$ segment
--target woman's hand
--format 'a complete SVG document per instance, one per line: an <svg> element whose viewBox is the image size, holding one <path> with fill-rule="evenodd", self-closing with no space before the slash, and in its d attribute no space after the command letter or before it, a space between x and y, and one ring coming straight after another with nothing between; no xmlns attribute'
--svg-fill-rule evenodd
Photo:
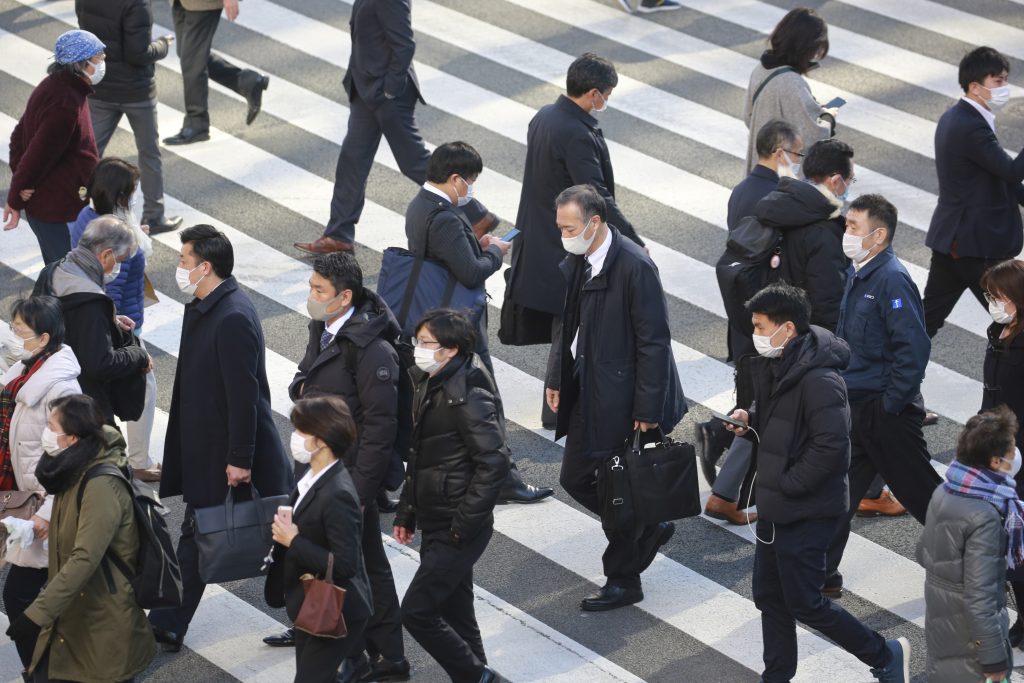
<svg viewBox="0 0 1024 683"><path fill-rule="evenodd" d="M401 545L407 545L411 543L415 535L415 532L405 527L399 526L393 526L393 536Z"/></svg>
<svg viewBox="0 0 1024 683"><path fill-rule="evenodd" d="M31 519L34 529L34 535L37 540L42 540L47 538L48 534L48 529L49 523L45 520L37 515L33 515Z"/></svg>
<svg viewBox="0 0 1024 683"><path fill-rule="evenodd" d="M284 519L279 515L275 514L272 526L272 537L274 541L285 547L290 547L293 540L299 533L298 527L293 523Z"/></svg>
<svg viewBox="0 0 1024 683"><path fill-rule="evenodd" d="M6 231L14 229L18 227L20 219L20 211L12 208L7 204L5 204L3 218L4 224L2 229Z"/></svg>

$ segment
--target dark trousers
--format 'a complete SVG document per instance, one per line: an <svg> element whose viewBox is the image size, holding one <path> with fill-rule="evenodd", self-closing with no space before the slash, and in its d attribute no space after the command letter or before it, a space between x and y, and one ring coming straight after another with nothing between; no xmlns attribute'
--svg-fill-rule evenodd
<svg viewBox="0 0 1024 683"><path fill-rule="evenodd" d="M47 580L48 574L47 568L31 568L10 564L8 573L3 590L3 599L5 612L9 622L14 622L38 596ZM15 645L23 666L27 668L31 661L37 640L16 639Z"/></svg>
<svg viewBox="0 0 1024 683"><path fill-rule="evenodd" d="M420 553L420 565L407 590L401 607L404 626L418 643L441 665L454 683L479 683L486 661L482 640L475 616L473 588L473 567L485 550L493 532L493 527L487 527L472 538L463 540L459 548L452 543L448 529L424 533Z"/></svg>
<svg viewBox="0 0 1024 683"><path fill-rule="evenodd" d="M221 10L195 11L186 10L179 0L174 0L172 11L176 37L175 44L181 67L186 114L182 128L192 128L199 131L207 131L210 125L208 106L209 78L243 96L248 93L247 81L255 81L253 71L241 69L221 57L212 54L212 42L220 20Z"/></svg>
<svg viewBox="0 0 1024 683"><path fill-rule="evenodd" d="M141 174L140 183L144 198L143 223L151 224L161 222L164 217L164 210L162 166L156 108L157 99L128 103L107 102L91 96L88 101L99 154L102 156L122 116L126 117L134 135Z"/></svg>
<svg viewBox="0 0 1024 683"><path fill-rule="evenodd" d="M379 654L392 661L396 661L404 657L404 647L400 606L390 565L386 555L380 530L379 513L376 502L370 502L364 510L362 544L364 560L372 591L374 612L366 624L363 636L351 651L351 657L365 650L372 658ZM354 640L351 631L347 640Z"/></svg>
<svg viewBox="0 0 1024 683"><path fill-rule="evenodd" d="M570 496L591 512L601 516L601 502L599 494L599 480L602 462L582 449L584 426L579 402L572 409L560 473L560 484ZM637 526L626 529L605 530L607 545L602 558L604 571L608 584L626 587L640 587L640 566L643 560L645 541L656 531L657 526Z"/></svg>
<svg viewBox="0 0 1024 683"><path fill-rule="evenodd" d="M71 249L69 223L61 222L48 222L37 219L25 212L24 216L37 239L45 265L63 258Z"/></svg>
<svg viewBox="0 0 1024 683"><path fill-rule="evenodd" d="M757 541L752 580L752 591L755 604L761 613L765 668L762 677L763 683L787 683L796 675L798 659L796 625L797 621L818 631L869 666L881 667L887 664L888 656L883 637L868 628L845 610L821 595L826 576L826 552L838 521L835 517L800 521L788 524L773 524L762 519L757 522L757 537L767 540L774 538L772 545Z"/></svg>
<svg viewBox="0 0 1024 683"><path fill-rule="evenodd" d="M932 338L942 326L965 290L969 289L982 306L988 308L980 282L981 277L987 269L1006 259L956 258L933 250L923 300L927 333Z"/></svg>
<svg viewBox="0 0 1024 683"><path fill-rule="evenodd" d="M367 181L382 134L385 138L402 173L420 186L425 182L427 164L430 155L418 130L415 120L415 108L418 95L411 82L399 96L374 107L355 92L351 98L347 133L342 144L337 164L330 216L324 235L350 243L355 241L355 228L364 206Z"/></svg>
<svg viewBox="0 0 1024 683"><path fill-rule="evenodd" d="M183 638L199 605L206 586L200 578L198 570L198 551L195 539L195 517L192 505L186 505L177 551L177 555L182 576L183 596L182 604L175 608L164 608L151 610L149 614L150 623L155 627L174 633L179 637Z"/></svg>
<svg viewBox="0 0 1024 683"><path fill-rule="evenodd" d="M851 403L851 461L849 473L850 508L846 517L840 519L828 555L828 569L830 575L837 571L850 534L850 522L855 514L859 503L872 486L876 476L881 475L895 496L922 526L933 491L943 481L932 466L922 431L924 412L918 405L909 405L898 415L888 414L882 407L880 397Z"/></svg>
<svg viewBox="0 0 1024 683"><path fill-rule="evenodd" d="M340 666L344 659L358 654L358 646L362 639L366 625L366 619L352 622L346 621L348 636L339 639L316 637L296 629L295 634L296 673L294 683L336 683Z"/></svg>

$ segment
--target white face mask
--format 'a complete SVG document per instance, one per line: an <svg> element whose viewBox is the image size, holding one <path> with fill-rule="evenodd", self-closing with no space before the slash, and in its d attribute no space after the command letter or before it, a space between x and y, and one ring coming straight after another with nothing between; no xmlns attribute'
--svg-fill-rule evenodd
<svg viewBox="0 0 1024 683"><path fill-rule="evenodd" d="M293 459L300 464L308 464L311 460L312 455L316 451L307 451L305 444L307 437L297 431L293 431L290 442L290 448Z"/></svg>
<svg viewBox="0 0 1024 683"><path fill-rule="evenodd" d="M199 284L205 276L201 277L197 282L193 283L190 280L190 274L200 266L198 265L191 270L179 266L176 270L176 282L180 290L187 295L194 295Z"/></svg>
<svg viewBox="0 0 1024 683"><path fill-rule="evenodd" d="M40 444L44 452L52 456L56 456L66 449L60 446L58 441L58 437L64 435L63 433L59 434L56 433L47 426L43 430L40 439Z"/></svg>
<svg viewBox="0 0 1024 683"><path fill-rule="evenodd" d="M842 247L845 255L855 263L861 263L868 255L871 249L863 247L863 241L875 233L877 229L863 237L846 233L843 234Z"/></svg>
<svg viewBox="0 0 1024 683"><path fill-rule="evenodd" d="M14 337L14 346L10 350L11 355L19 361L25 361L31 358L42 346L40 346L33 350L27 349L24 345L24 343L33 339L37 339L40 335L36 335L25 339L15 336Z"/></svg>
<svg viewBox="0 0 1024 683"><path fill-rule="evenodd" d="M111 283L117 278L120 273L121 269L121 263L115 261L114 266L110 273L105 273L103 277L104 286Z"/></svg>
<svg viewBox="0 0 1024 683"><path fill-rule="evenodd" d="M773 338L783 328L781 325L770 335L752 335L752 339L756 350L760 356L768 358L776 358L782 355L784 346L774 347L771 342Z"/></svg>
<svg viewBox="0 0 1024 683"><path fill-rule="evenodd" d="M989 109L994 113L1000 111L1008 102L1010 98L1010 88L1007 84L999 87L991 88L982 87L989 91L991 98L985 102Z"/></svg>
<svg viewBox="0 0 1024 683"><path fill-rule="evenodd" d="M796 179L800 178L801 163L797 162L795 163L791 161L787 153L784 151L782 152L784 163L779 163L777 170L777 175L780 177L788 177Z"/></svg>
<svg viewBox="0 0 1024 683"><path fill-rule="evenodd" d="M1015 447L1014 452L1014 457L1011 461L1004 457L1000 458L1005 462L1008 462L1011 466L1011 470L1007 474L1011 477L1015 477L1020 472L1022 463L1022 458L1020 450Z"/></svg>
<svg viewBox="0 0 1024 683"><path fill-rule="evenodd" d="M425 373L432 374L438 370L443 363L439 362L435 359L435 350L428 349L421 346L416 346L413 350L414 360L417 367Z"/></svg>
<svg viewBox="0 0 1024 683"><path fill-rule="evenodd" d="M469 182L460 177L459 179L465 183L467 188L467 194L464 196L459 196L456 189L457 201L456 203L458 207L463 207L469 204L474 197L474 192L473 185L468 183Z"/></svg>
<svg viewBox="0 0 1024 683"><path fill-rule="evenodd" d="M561 240L565 251L571 254L578 255L585 255L596 238L599 229L595 227L593 232L588 239L585 236L590 227L589 222L582 232L575 236L571 237L562 237Z"/></svg>
<svg viewBox="0 0 1024 683"><path fill-rule="evenodd" d="M1012 322L1015 318L1014 314L1007 312L1005 306L1005 302L997 299L991 299L988 304L988 308L990 315L995 323L1006 325Z"/></svg>
<svg viewBox="0 0 1024 683"><path fill-rule="evenodd" d="M606 111L608 106L607 100L603 94L598 90L597 95L601 98L602 104L600 108L595 107L592 111L594 113L602 113Z"/></svg>
<svg viewBox="0 0 1024 683"><path fill-rule="evenodd" d="M105 60L97 64L96 63L92 64L94 71L89 77L91 84L95 86L102 81L105 75L106 67Z"/></svg>

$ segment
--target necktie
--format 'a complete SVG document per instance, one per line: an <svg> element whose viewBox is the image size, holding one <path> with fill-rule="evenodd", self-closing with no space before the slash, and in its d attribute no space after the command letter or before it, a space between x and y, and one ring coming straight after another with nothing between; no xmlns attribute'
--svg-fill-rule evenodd
<svg viewBox="0 0 1024 683"><path fill-rule="evenodd" d="M320 338L320 351L323 352L330 343L334 336L334 335L325 329Z"/></svg>

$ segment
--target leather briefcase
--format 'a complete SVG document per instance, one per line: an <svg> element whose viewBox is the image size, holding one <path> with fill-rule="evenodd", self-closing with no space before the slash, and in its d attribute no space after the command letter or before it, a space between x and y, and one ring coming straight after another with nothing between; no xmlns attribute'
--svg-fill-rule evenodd
<svg viewBox="0 0 1024 683"><path fill-rule="evenodd" d="M674 441L659 429L655 430L653 440L645 443L639 428L634 434L632 442L627 448L626 467L633 496L634 513L638 524L649 525L700 515L701 511L695 447L691 444Z"/></svg>
<svg viewBox="0 0 1024 683"><path fill-rule="evenodd" d="M343 609L346 591L333 583L333 553L328 553L327 569L323 581L310 574L303 575L304 600L294 623L295 628L313 636L337 639L347 636L347 627L343 614Z"/></svg>
<svg viewBox="0 0 1024 683"><path fill-rule="evenodd" d="M239 580L259 576L267 547L272 545L271 525L278 506L287 505L290 498L287 494L270 497L260 497L255 487L251 486L252 500L235 502L234 496L236 487L229 487L224 504L195 509L195 540L198 551L198 569L201 580L208 584Z"/></svg>

